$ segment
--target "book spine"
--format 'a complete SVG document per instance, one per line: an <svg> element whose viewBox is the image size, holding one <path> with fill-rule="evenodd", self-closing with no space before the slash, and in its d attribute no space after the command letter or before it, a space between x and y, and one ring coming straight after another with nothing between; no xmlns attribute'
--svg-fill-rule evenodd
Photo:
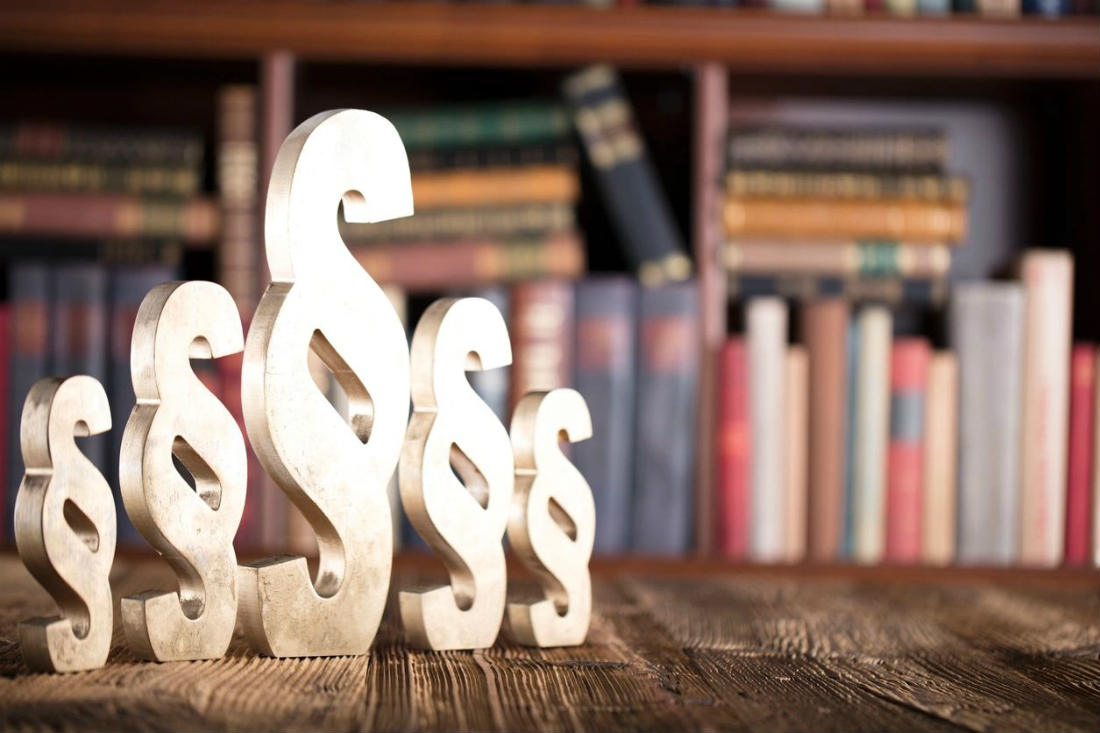
<svg viewBox="0 0 1100 733"><path fill-rule="evenodd" d="M368 224L340 222L340 234L349 246L353 246L409 240L429 240L483 237L514 237L518 235L544 235L548 232L560 232L573 229L576 225L574 209L571 203L554 202L550 203L529 203L504 206L476 206L452 209L418 210L415 216Z"/></svg>
<svg viewBox="0 0 1100 733"><path fill-rule="evenodd" d="M1065 561L1067 565L1081 566L1089 563L1090 523L1093 512L1090 482L1096 457L1092 455L1095 424L1094 405L1097 382L1096 346L1092 344L1076 344L1071 352L1069 439L1068 443L1065 548Z"/></svg>
<svg viewBox="0 0 1100 733"><path fill-rule="evenodd" d="M691 267L682 238L674 223L666 197L662 193L643 141L635 126L631 109L615 74L608 66L595 66L573 75L564 84L565 95L572 106L575 124L597 176L599 187L627 255L638 272L644 284L654 284L669 279L682 279L690 274Z"/></svg>
<svg viewBox="0 0 1100 733"><path fill-rule="evenodd" d="M910 17L916 15L917 11L917 4L916 0L886 0L885 3L887 11L890 15L901 17Z"/></svg>
<svg viewBox="0 0 1100 733"><path fill-rule="evenodd" d="M862 0L826 0L826 10L831 15L862 15L864 11Z"/></svg>
<svg viewBox="0 0 1100 733"><path fill-rule="evenodd" d="M472 386L478 395L493 411L505 426L509 423L510 417L508 410L509 404L509 390L511 366L470 372L467 375ZM475 296L483 298L491 302L503 315L506 323L510 322L510 290L501 284L483 288L475 292Z"/></svg>
<svg viewBox="0 0 1100 733"><path fill-rule="evenodd" d="M697 289L693 281L642 288L639 296L638 379L636 396L635 475L634 513L631 524L632 548L641 553L680 555L690 550L693 521L695 422L699 362Z"/></svg>
<svg viewBox="0 0 1100 733"><path fill-rule="evenodd" d="M966 177L930 174L878 173L851 171L810 171L755 169L736 169L727 173L725 180L726 193L732 197L743 198L796 198L857 199L901 199L942 202L946 201L962 203L968 199L970 186Z"/></svg>
<svg viewBox="0 0 1100 733"><path fill-rule="evenodd" d="M784 425L786 415L784 383L788 316L786 303L778 298L757 298L748 303L746 315L749 363L751 447L751 505L750 554L755 561L774 562L782 559L786 542L785 533L784 498L786 492L784 442L787 436Z"/></svg>
<svg viewBox="0 0 1100 733"><path fill-rule="evenodd" d="M1092 499L1092 548L1094 565L1100 566L1100 376L1096 379L1098 383L1095 392L1093 442L1092 450L1093 454ZM1100 375L1100 351L1097 351L1096 355L1095 372Z"/></svg>
<svg viewBox="0 0 1100 733"><path fill-rule="evenodd" d="M921 560L923 516L925 406L931 350L928 342L921 338L903 338L895 341L891 348L890 365L890 438L887 460L886 529L885 560L894 563L915 563Z"/></svg>
<svg viewBox="0 0 1100 733"><path fill-rule="evenodd" d="M113 192L144 195L192 196L199 192L200 171L190 167L156 167L72 161L39 160L23 158L0 158L0 188L8 190L70 192Z"/></svg>
<svg viewBox="0 0 1100 733"><path fill-rule="evenodd" d="M1022 11L1021 4L1021 0L977 0L977 9L980 14L987 17L1008 18L1020 16Z"/></svg>
<svg viewBox="0 0 1100 733"><path fill-rule="evenodd" d="M839 169L913 174L920 173L940 173L946 164L947 152L946 137L942 131L929 129L812 129L764 127L732 130L728 147L728 168L733 169L786 169L835 171Z"/></svg>
<svg viewBox="0 0 1100 733"><path fill-rule="evenodd" d="M934 306L940 306L947 298L947 284L945 280L920 280L905 278L854 278L818 275L805 273L777 275L747 275L734 273L729 276L727 286L729 297L747 299L755 297L776 296L792 299L809 301L822 298L842 298L852 301L868 300L893 305L907 303Z"/></svg>
<svg viewBox="0 0 1100 733"><path fill-rule="evenodd" d="M486 240L474 239L445 242L411 242L374 245L368 248L356 248L353 253L360 265L381 283L396 285L411 291L480 287L496 283L535 278L576 278L583 273L585 266L584 248L577 232L564 232L527 240ZM431 267L425 267L426 262L432 263Z"/></svg>
<svg viewBox="0 0 1100 733"><path fill-rule="evenodd" d="M0 423L0 544L6 539L9 521L7 517L7 495L9 491L15 491L8 486L9 466L10 457L9 452L11 426L8 416L13 413L13 397L10 391L11 366L11 305L7 303L0 303L0 415L4 416Z"/></svg>
<svg viewBox="0 0 1100 733"><path fill-rule="evenodd" d="M723 208L723 219L726 232L728 236L770 236L788 238L878 238L908 240L931 240L954 242L965 238L967 227L967 210L962 204L897 200L877 201L763 198L745 199L726 198Z"/></svg>
<svg viewBox="0 0 1100 733"><path fill-rule="evenodd" d="M273 506L280 507L285 498L273 481L266 481L266 474L252 448L250 442L246 440L247 464L246 500L244 512L235 537L234 545L238 553L256 550L260 548L285 550L285 543L270 539L269 532L275 532L274 537L285 537L285 517L272 518ZM247 435L241 401L241 371L243 364L243 351L217 359L222 387L223 403L238 425L243 435Z"/></svg>
<svg viewBox="0 0 1100 733"><path fill-rule="evenodd" d="M751 472L751 451L752 435L749 412L748 353L747 344L744 338L731 338L723 344L719 357L719 393L717 469L719 513L717 533L721 554L729 559L746 560L749 552L749 523Z"/></svg>
<svg viewBox="0 0 1100 733"><path fill-rule="evenodd" d="M1071 336L1073 261L1068 251L1036 251L1024 254L1020 270L1027 296L1025 325L1024 398L1021 442L1020 533L1020 561L1026 565L1059 565L1063 558L1066 479L1069 356Z"/></svg>
<svg viewBox="0 0 1100 733"><path fill-rule="evenodd" d="M856 487L855 440L856 416L859 373L859 342L860 332L858 319L853 317L849 322L846 343L847 368L845 377L847 386L845 411L843 509L841 526L842 548L842 556L846 559L853 557L855 545Z"/></svg>
<svg viewBox="0 0 1100 733"><path fill-rule="evenodd" d="M201 135L182 131L159 131L111 128L100 129L47 122L20 122L0 126L0 157L57 159L101 163L124 163L135 165L201 167L203 159L203 141Z"/></svg>
<svg viewBox="0 0 1100 733"><path fill-rule="evenodd" d="M411 152L423 149L435 149L540 143L557 140L566 136L569 130L569 118L565 109L553 103L533 102L510 102L506 103L452 107L429 110L406 111L396 110L384 114L397 129L406 149Z"/></svg>
<svg viewBox="0 0 1100 733"><path fill-rule="evenodd" d="M726 245L723 254L724 265L733 273L755 274L806 273L874 278L900 277L922 279L942 278L947 275L951 261L950 247L943 245L901 245L886 243L855 243L836 246L816 243L797 243L779 240L771 242L759 242L745 243L734 241Z"/></svg>
<svg viewBox="0 0 1100 733"><path fill-rule="evenodd" d="M889 426L891 315L885 307L869 306L861 310L858 316L859 339L858 374L853 436L854 510L854 536L853 557L858 563L875 564L883 558L885 547L885 514L886 460Z"/></svg>
<svg viewBox="0 0 1100 733"><path fill-rule="evenodd" d="M572 141L561 140L540 143L500 145L443 149L431 148L412 151L408 157L410 169L415 175L421 172L469 168L513 167L537 165L560 165L575 166L578 161L578 152Z"/></svg>
<svg viewBox="0 0 1100 733"><path fill-rule="evenodd" d="M412 177L413 196L419 210L481 206L494 206L540 202L573 202L579 197L579 181L575 168L559 165L489 169L463 169L417 174Z"/></svg>
<svg viewBox="0 0 1100 733"><path fill-rule="evenodd" d="M219 91L219 139L217 175L221 209L222 226L220 247L218 253L218 281L229 291L242 314L251 314L259 300L260 275L259 246L258 123L257 119L258 97L255 87L244 85L229 85Z"/></svg>
<svg viewBox="0 0 1100 733"><path fill-rule="evenodd" d="M46 236L64 236L94 238L127 237L173 237L189 242L209 242L217 235L219 228L218 210L214 202L204 198L176 199L157 199L115 194L17 193L0 193L0 232Z"/></svg>
<svg viewBox="0 0 1100 733"><path fill-rule="evenodd" d="M811 301L803 307L801 314L801 330L808 354L809 368L809 464L808 512L810 518L808 554L816 562L831 562L839 559L843 547L845 438L847 419L847 335L850 312L848 301L835 298Z"/></svg>
<svg viewBox="0 0 1100 733"><path fill-rule="evenodd" d="M576 287L576 362L574 385L586 401L593 419L593 437L572 446L571 459L588 481L595 499L597 528L594 549L600 553L622 553L629 549L633 442L635 379L636 287L630 278L602 277L582 281Z"/></svg>
<svg viewBox="0 0 1100 733"><path fill-rule="evenodd" d="M574 318L573 288L569 282L558 280L541 280L521 283L514 286L511 293L512 317L512 382L509 402L511 412L519 400L530 391L551 389L570 386L573 372Z"/></svg>
<svg viewBox="0 0 1100 733"><path fill-rule="evenodd" d="M958 560L963 563L1004 564L1015 562L1018 554L1020 441L1025 293L1019 283L960 283L954 288L949 312L950 342L958 357L959 383Z"/></svg>
<svg viewBox="0 0 1100 733"><path fill-rule="evenodd" d="M929 364L924 431L924 494L922 522L922 559L927 565L942 566L950 564L955 559L957 517L957 494L958 402L958 362L951 352L938 351L932 356Z"/></svg>
<svg viewBox="0 0 1100 733"><path fill-rule="evenodd" d="M809 376L808 355L804 346L790 346L787 351L785 361L785 414L784 418L785 440L784 450L785 454L784 545L783 560L790 563L800 562L806 555L807 543L808 481L808 402Z"/></svg>
<svg viewBox="0 0 1100 733"><path fill-rule="evenodd" d="M917 0L917 10L920 15L945 15L951 13L950 0Z"/></svg>
<svg viewBox="0 0 1100 733"><path fill-rule="evenodd" d="M780 12L793 13L819 14L825 12L825 0L767 0L767 7Z"/></svg>

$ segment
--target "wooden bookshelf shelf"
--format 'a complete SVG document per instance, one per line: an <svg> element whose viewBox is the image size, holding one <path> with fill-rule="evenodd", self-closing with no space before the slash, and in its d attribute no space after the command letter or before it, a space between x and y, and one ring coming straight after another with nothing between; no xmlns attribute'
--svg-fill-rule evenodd
<svg viewBox="0 0 1100 733"><path fill-rule="evenodd" d="M896 19L885 17L850 18L784 15L744 10L653 7L602 9L584 7L426 3L321 3L296 0L232 3L124 0L42 0L34 3L6 4L0 11L0 45L1 49L161 56L242 58L280 49L297 53L301 58L423 64L564 65L603 61L629 66L666 67L719 61L736 71L769 73L1100 78L1100 23L1094 18L990 20L972 17Z"/></svg>

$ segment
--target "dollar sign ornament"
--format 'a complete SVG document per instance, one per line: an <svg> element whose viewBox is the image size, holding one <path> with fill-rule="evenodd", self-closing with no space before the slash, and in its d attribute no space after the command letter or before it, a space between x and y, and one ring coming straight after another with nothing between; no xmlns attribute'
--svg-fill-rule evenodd
<svg viewBox="0 0 1100 733"><path fill-rule="evenodd" d="M73 437L97 435L111 429L111 418L107 396L100 382L89 376L41 379L32 387L25 402L21 425L21 443L25 474L18 491L14 513L15 540L24 565L57 603L61 617L28 619L18 626L23 656L31 670L64 672L98 668L106 662L113 631L113 611L109 575L116 544L116 513L110 486L92 463L77 447Z"/></svg>
<svg viewBox="0 0 1100 733"><path fill-rule="evenodd" d="M149 591L121 600L122 623L129 647L140 657L160 661L221 658L233 635L237 609L236 557L232 543L244 510L247 476L244 438L229 412L192 371L189 358L216 358L239 352L243 347L243 334L237 309L228 291L213 282L165 282L148 293L139 308L132 337L131 372L137 401L124 431L120 460L120 486L126 510L138 531L168 562L177 576L178 591ZM173 465L173 455L187 469L196 484L193 489Z"/></svg>
<svg viewBox="0 0 1100 733"><path fill-rule="evenodd" d="M533 604L509 604L508 614L512 635L522 644L539 647L579 645L586 639L591 613L591 583L588 566L593 546L595 527L595 508L590 488L583 476L562 453L558 443L561 436L572 443L592 436L591 418L583 397L573 389L555 389L548 392L530 392L515 407L511 428L511 436L516 466L515 496L508 526L508 538L519 559L538 579L546 598Z"/></svg>
<svg viewBox="0 0 1100 733"><path fill-rule="evenodd" d="M356 262L339 237L337 213L341 200L347 221L374 222L412 214L412 190L406 153L394 126L373 112L340 109L316 115L294 130L279 149L269 185L265 224L266 254L272 278L255 314L246 341L242 379L242 398L248 437L264 467L307 520L318 537L318 566L312 581L304 557L278 557L239 567L241 625L251 644L262 653L282 657L365 654L381 619L390 580L393 533L385 486L397 463L409 408L409 354L403 327L383 291ZM348 396L349 416L342 418L315 385L308 370L308 350L314 350Z"/></svg>
<svg viewBox="0 0 1100 733"><path fill-rule="evenodd" d="M412 340L412 396L414 411L402 450L399 477L402 501L411 523L447 567L452 584L421 593L401 592L399 598L401 618L411 644L432 650L485 648L492 645L499 631L506 601L506 566L502 544L513 487L513 464L507 431L489 407L475 393L465 376L465 371L502 367L511 363L511 349L506 325L498 309L484 298L440 299L429 307L418 324Z"/></svg>

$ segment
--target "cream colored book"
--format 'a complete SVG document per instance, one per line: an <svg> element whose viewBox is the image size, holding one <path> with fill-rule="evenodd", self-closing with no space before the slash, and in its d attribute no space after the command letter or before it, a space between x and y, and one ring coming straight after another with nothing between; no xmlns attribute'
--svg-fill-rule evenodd
<svg viewBox="0 0 1100 733"><path fill-rule="evenodd" d="M958 408L958 364L954 354L945 350L934 353L929 366L924 425L924 499L922 523L922 557L925 564L940 566L952 563L955 557L956 541L956 487Z"/></svg>
<svg viewBox="0 0 1100 733"><path fill-rule="evenodd" d="M785 466L786 472L784 481L786 490L784 504L785 517L784 542L785 547L784 560L793 563L802 561L806 554L807 545L808 465L808 412L809 372L808 353L804 346L796 345L788 348L785 363Z"/></svg>
<svg viewBox="0 0 1100 733"><path fill-rule="evenodd" d="M784 449L785 433L785 362L787 350L788 310L784 300L773 297L752 299L747 306L751 448L750 493L750 558L760 562L777 562L783 560L786 548L784 507L786 495Z"/></svg>
<svg viewBox="0 0 1100 733"><path fill-rule="evenodd" d="M889 436L890 352L892 338L892 315L884 306L867 306L857 316L859 346L853 434L853 459L854 539L852 556L857 563L872 564L880 562L884 553L885 525L886 460Z"/></svg>
<svg viewBox="0 0 1100 733"><path fill-rule="evenodd" d="M1069 362L1071 343L1073 260L1069 252L1057 250L1030 250L1021 261L1020 276L1025 288L1026 300L1021 449L1020 522L1020 563L1033 566L1054 566L1061 563L1064 553L1068 420Z"/></svg>

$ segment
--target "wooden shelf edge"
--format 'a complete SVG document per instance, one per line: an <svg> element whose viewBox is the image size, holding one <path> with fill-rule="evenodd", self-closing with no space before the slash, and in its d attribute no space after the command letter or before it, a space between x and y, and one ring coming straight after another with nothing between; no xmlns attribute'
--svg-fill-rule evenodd
<svg viewBox="0 0 1100 733"><path fill-rule="evenodd" d="M269 3L160 0L103 0L92 4L75 0L42 0L0 8L0 49L126 55L243 58L284 49L307 59L400 63L494 65L568 65L601 61L629 66L666 67L719 61L738 71L772 73L1100 78L1100 22L1093 18L991 20L974 17L919 18L804 16L746 10L652 7L602 9L576 6L480 5L436 3L318 3L301 0L278 0Z"/></svg>

